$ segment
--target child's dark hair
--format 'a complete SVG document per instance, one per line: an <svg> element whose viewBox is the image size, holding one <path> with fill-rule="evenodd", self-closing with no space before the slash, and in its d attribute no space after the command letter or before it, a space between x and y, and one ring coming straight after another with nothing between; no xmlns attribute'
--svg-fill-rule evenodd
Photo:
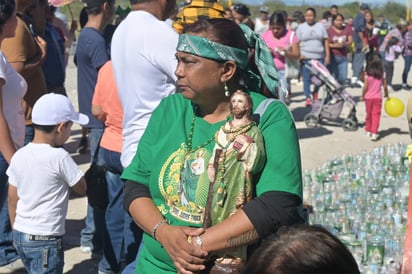
<svg viewBox="0 0 412 274"><path fill-rule="evenodd" d="M34 129L36 129L45 133L50 133L55 129L56 125L38 125L33 123L32 125Z"/></svg>
<svg viewBox="0 0 412 274"><path fill-rule="evenodd" d="M321 274L360 274L356 260L346 246L335 236L326 229L319 226L314 226L300 225L289 227L281 227L273 240L266 241L253 255L241 273L244 274L292 274L290 273L310 274L314 273ZM310 248L311 252L307 252Z"/></svg>
<svg viewBox="0 0 412 274"><path fill-rule="evenodd" d="M271 16L269 22L270 25L278 25L284 27L282 28L286 28L286 22L287 18L285 18L281 11L275 11Z"/></svg>
<svg viewBox="0 0 412 274"><path fill-rule="evenodd" d="M32 123L33 128L48 134L52 132L58 126L56 125L39 125ZM66 127L72 122L70 121L66 121L64 124L65 128Z"/></svg>
<svg viewBox="0 0 412 274"><path fill-rule="evenodd" d="M387 43L386 47L385 48L385 52L388 53L389 53L389 49L393 46L398 44L399 40L399 39L395 37L391 37Z"/></svg>
<svg viewBox="0 0 412 274"><path fill-rule="evenodd" d="M369 76L371 76L377 79L382 79L384 71L383 70L383 65L381 56L378 53L374 52L376 53L371 53L367 61L366 70L366 74Z"/></svg>

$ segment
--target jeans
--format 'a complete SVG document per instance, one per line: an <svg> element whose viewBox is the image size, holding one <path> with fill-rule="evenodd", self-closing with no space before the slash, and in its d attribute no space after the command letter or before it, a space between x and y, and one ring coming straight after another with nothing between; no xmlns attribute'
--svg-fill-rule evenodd
<svg viewBox="0 0 412 274"><path fill-rule="evenodd" d="M58 274L63 273L64 259L64 251L63 247L62 236L56 236L56 239L50 240L30 240L30 235L16 230L13 230L14 244L22 260L27 271L31 274Z"/></svg>
<svg viewBox="0 0 412 274"><path fill-rule="evenodd" d="M385 61L385 54L386 56L385 51L379 51L379 54L383 63L384 59Z"/></svg>
<svg viewBox="0 0 412 274"><path fill-rule="evenodd" d="M392 84L393 75L394 71L394 62L392 61L384 61L384 69L386 77L388 87L389 86L393 85Z"/></svg>
<svg viewBox="0 0 412 274"><path fill-rule="evenodd" d="M289 88L285 73L285 70L278 70L277 73L278 73L279 81L279 87L278 91L279 95L279 100L282 100L280 101L285 102L285 98L289 89Z"/></svg>
<svg viewBox="0 0 412 274"><path fill-rule="evenodd" d="M105 231L105 225L104 218L105 212L101 210L93 209L89 204L87 207L87 213L85 221L85 228L82 229L80 233L80 242L81 246L89 247L95 251L102 248L103 244L103 239ZM93 160L96 148L99 144L99 142L103 133L103 128L91 128L88 137L90 145L91 162ZM98 163L102 164L101 150L99 150Z"/></svg>
<svg viewBox="0 0 412 274"><path fill-rule="evenodd" d="M106 212L105 218L107 230L107 234L104 239L104 245L103 256L99 264L99 271L105 273L120 272L120 261L124 258L127 264L135 260L140 241L143 233L141 229L137 227L133 220L123 208L123 192L124 184L120 177L123 170L120 160L120 153L108 150L101 147L102 156L104 160L104 164L107 169L106 174L107 183L109 198L109 203Z"/></svg>
<svg viewBox="0 0 412 274"><path fill-rule="evenodd" d="M32 125L26 125L25 128L25 136L24 145L25 145L31 142L34 138L34 129Z"/></svg>
<svg viewBox="0 0 412 274"><path fill-rule="evenodd" d="M8 192L8 176L6 175L6 171L8 167L8 163L0 153L0 207L1 205L0 212L0 266L6 265L15 261L19 258L18 254L13 246L12 239L12 231L9 217L7 200Z"/></svg>
<svg viewBox="0 0 412 274"><path fill-rule="evenodd" d="M328 64L328 68L331 73L337 80L341 85L344 85L346 81L347 77L347 71L348 61L347 57L339 56L335 55L331 55L331 61L329 66Z"/></svg>
<svg viewBox="0 0 412 274"><path fill-rule="evenodd" d="M374 99L365 99L366 114L365 121L365 130L366 132L370 132L374 134L378 134L379 125L380 123L381 113L382 103L382 99L378 98Z"/></svg>
<svg viewBox="0 0 412 274"><path fill-rule="evenodd" d="M139 258L139 256L143 247L144 247L144 243L143 239L142 239L139 246L137 254L135 259L125 267L121 273L122 274L135 274L136 272L136 265Z"/></svg>
<svg viewBox="0 0 412 274"><path fill-rule="evenodd" d="M410 68L412 64L412 56L403 56L404 58L404 69L402 75L402 82L403 84L407 84L407 77L410 70Z"/></svg>
<svg viewBox="0 0 412 274"><path fill-rule="evenodd" d="M310 59L305 59L301 61L301 71L303 79L303 82L304 94L306 98L311 98L310 85L311 87L311 74L310 69L305 66L305 64L309 64L310 66ZM312 92L318 92L319 88L320 87L315 85L314 91ZM316 59L319 60L323 65L324 61L323 59Z"/></svg>
<svg viewBox="0 0 412 274"><path fill-rule="evenodd" d="M353 56L352 66L353 74L352 76L358 78L356 79L360 79L360 74L363 68L363 67L365 60L365 53L364 53L359 50L354 53Z"/></svg>

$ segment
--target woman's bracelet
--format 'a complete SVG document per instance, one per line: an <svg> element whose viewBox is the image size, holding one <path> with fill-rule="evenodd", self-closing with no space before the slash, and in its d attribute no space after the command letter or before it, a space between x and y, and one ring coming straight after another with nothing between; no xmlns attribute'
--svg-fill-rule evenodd
<svg viewBox="0 0 412 274"><path fill-rule="evenodd" d="M168 222L166 220L162 220L160 221L153 227L152 232L151 234L153 239L157 240L156 237L156 233L159 227L163 224L167 224Z"/></svg>

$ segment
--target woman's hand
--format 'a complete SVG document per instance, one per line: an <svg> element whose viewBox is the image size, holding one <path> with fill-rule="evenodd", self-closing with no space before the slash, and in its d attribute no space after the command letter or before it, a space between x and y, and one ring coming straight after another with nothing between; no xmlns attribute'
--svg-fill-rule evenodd
<svg viewBox="0 0 412 274"><path fill-rule="evenodd" d="M202 250L200 246L188 243L188 235L193 237L198 236L204 233L204 229L200 228L195 228L165 225L163 225L157 230L156 237L173 261L178 273L189 274L195 273L204 269L205 268L204 264L206 260L208 253Z"/></svg>
<svg viewBox="0 0 412 274"><path fill-rule="evenodd" d="M336 48L344 48L345 47L345 43L343 41L342 43L338 42L334 44Z"/></svg>
<svg viewBox="0 0 412 274"><path fill-rule="evenodd" d="M38 45L40 49L41 53L40 58L40 63L43 63L45 61L47 53L47 42L41 37L37 35L37 36L34 37L34 39Z"/></svg>

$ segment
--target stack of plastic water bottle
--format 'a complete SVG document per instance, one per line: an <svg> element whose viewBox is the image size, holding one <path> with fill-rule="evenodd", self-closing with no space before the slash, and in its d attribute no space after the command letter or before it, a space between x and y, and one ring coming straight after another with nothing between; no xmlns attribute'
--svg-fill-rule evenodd
<svg viewBox="0 0 412 274"><path fill-rule="evenodd" d="M346 155L332 159L321 167L311 171L304 171L304 201L313 208L309 218L309 223L323 225L342 240L352 252L359 265L361 272L365 274L384 274L400 273L402 259L407 215L409 188L409 163L405 156L407 144L396 144L376 148L370 152L365 151L357 155Z"/></svg>

